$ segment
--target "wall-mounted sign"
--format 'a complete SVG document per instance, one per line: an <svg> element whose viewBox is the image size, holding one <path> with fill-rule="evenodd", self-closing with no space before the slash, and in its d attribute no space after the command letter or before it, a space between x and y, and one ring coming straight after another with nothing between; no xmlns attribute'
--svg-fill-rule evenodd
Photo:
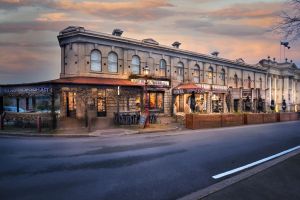
<svg viewBox="0 0 300 200"><path fill-rule="evenodd" d="M207 84L196 84L196 86L204 90L211 90L211 85Z"/></svg>
<svg viewBox="0 0 300 200"><path fill-rule="evenodd" d="M212 85L212 89L211 87L212 91L227 92L228 88L227 86L219 85Z"/></svg>
<svg viewBox="0 0 300 200"><path fill-rule="evenodd" d="M42 95L47 95L51 94L52 90L52 88L48 87L11 87L7 88L2 88L2 91L3 95L14 96L19 96L23 95L25 96Z"/></svg>
<svg viewBox="0 0 300 200"><path fill-rule="evenodd" d="M152 79L148 79L147 81L147 85L149 86L164 87L168 87L170 86L170 82L169 81L157 80ZM145 85L146 81L145 79L131 79L131 83L132 82L142 85Z"/></svg>

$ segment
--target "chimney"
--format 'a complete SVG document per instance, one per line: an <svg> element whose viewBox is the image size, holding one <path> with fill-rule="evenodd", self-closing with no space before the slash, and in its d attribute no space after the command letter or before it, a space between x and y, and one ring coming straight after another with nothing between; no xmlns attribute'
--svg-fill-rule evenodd
<svg viewBox="0 0 300 200"><path fill-rule="evenodd" d="M112 33L112 35L117 36L121 36L123 32L123 30L119 29L114 29Z"/></svg>
<svg viewBox="0 0 300 200"><path fill-rule="evenodd" d="M176 41L172 44L173 47L178 48L180 48L178 47L182 44L180 42Z"/></svg>
<svg viewBox="0 0 300 200"><path fill-rule="evenodd" d="M218 57L219 53L218 51L215 51L210 54L213 56Z"/></svg>

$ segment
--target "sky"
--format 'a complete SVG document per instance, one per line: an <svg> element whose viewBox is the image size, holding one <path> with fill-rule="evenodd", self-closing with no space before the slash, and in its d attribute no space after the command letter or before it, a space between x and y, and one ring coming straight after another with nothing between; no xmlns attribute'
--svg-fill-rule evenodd
<svg viewBox="0 0 300 200"><path fill-rule="evenodd" d="M114 28L120 28L124 31L123 36L136 39L153 38L161 44L170 45L175 41L182 42L180 48L206 54L216 51L220 52L219 57L235 60L242 57L246 63L255 64L268 56L280 60L280 42L283 38L280 34L272 32L272 28L280 21L280 14L290 6L283 0L151 0L68 0L61 1L57 0L0 0L0 84L44 81L59 78L60 68L60 48L56 37L60 31L68 26L82 26L89 30L107 33L111 33ZM286 50L286 56L300 67L300 40L290 43L291 49Z"/></svg>

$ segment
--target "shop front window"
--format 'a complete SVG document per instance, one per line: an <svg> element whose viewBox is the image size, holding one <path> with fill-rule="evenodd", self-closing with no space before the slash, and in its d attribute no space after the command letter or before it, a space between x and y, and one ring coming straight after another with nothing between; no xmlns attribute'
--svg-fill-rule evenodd
<svg viewBox="0 0 300 200"><path fill-rule="evenodd" d="M76 106L77 108L76 101L76 92L68 92L64 93L64 101L66 106L67 114L68 117L75 117L76 115ZM37 106L38 104L38 99L37 101Z"/></svg>
<svg viewBox="0 0 300 200"><path fill-rule="evenodd" d="M97 99L97 115L98 117L102 116L106 116L106 93L105 89L100 89L98 90Z"/></svg>
<svg viewBox="0 0 300 200"><path fill-rule="evenodd" d="M149 109L152 110L157 110L161 112L164 110L164 105L163 101L164 97L164 93L160 92L150 92L148 93L149 97Z"/></svg>

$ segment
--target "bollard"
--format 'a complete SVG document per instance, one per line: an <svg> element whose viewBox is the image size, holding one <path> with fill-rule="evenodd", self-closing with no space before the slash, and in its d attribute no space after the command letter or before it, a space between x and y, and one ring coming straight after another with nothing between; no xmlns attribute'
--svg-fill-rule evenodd
<svg viewBox="0 0 300 200"><path fill-rule="evenodd" d="M37 129L38 133L41 133L42 128L41 125L41 118L39 115L37 118Z"/></svg>

